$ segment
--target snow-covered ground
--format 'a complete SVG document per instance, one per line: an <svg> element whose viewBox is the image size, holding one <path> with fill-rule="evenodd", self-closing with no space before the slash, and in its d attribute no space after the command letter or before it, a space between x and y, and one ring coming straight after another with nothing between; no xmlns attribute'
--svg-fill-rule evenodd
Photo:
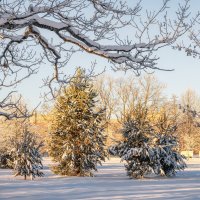
<svg viewBox="0 0 200 200"><path fill-rule="evenodd" d="M95 177L62 177L54 175L50 172L48 166L50 162L48 159L45 159L45 177L36 179L33 181L29 180L25 181L20 177L13 177L11 171L9 170L0 169L0 199L5 199L33 200L38 199L54 200L61 199L70 200L74 199L101 200L117 200L121 199L132 200L138 199L142 200L147 199L178 199L182 200L191 199L197 200L200 199L200 159L196 158L188 161L188 168L183 172L178 173L176 177L172 178L157 177L151 178L146 178L142 180L132 180L127 177L122 162L121 164L117 158L113 158L105 163L99 168L99 172L95 174Z"/></svg>

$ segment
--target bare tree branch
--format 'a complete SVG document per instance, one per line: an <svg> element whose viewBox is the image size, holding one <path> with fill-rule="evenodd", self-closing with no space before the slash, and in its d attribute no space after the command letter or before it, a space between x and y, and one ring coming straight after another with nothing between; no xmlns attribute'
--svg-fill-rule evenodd
<svg viewBox="0 0 200 200"><path fill-rule="evenodd" d="M191 26L184 21L188 18L188 0L186 0L184 6L180 6L177 14L177 18L173 23L167 19L166 14L163 22L159 22L158 16L163 14L168 7L169 0L164 0L161 8L156 12L146 12L146 19L141 19L140 14L141 9L140 2L136 2L134 8L129 8L125 2L98 0L79 0L73 1L67 0L57 1L59 0L43 1L19 1L14 1L13 5L7 1L4 0L0 9L1 21L0 19L1 37L1 43L5 43L0 60L11 64L17 65L13 62L15 55L10 55L12 59L9 59L7 54L10 50L11 46L16 43L20 44L31 41L27 40L31 38L41 46L47 59L54 58L50 61L57 67L58 63L61 58L62 51L55 44L51 44L47 35L42 33L41 30L49 31L59 37L61 41L74 44L87 52L103 57L118 65L115 69L121 69L125 70L132 69L138 72L143 69L157 69L156 64L157 57L153 56L153 52L165 45L170 45ZM132 26L135 33L135 37L124 41L117 38L117 30L126 26ZM101 44L103 39L108 39L109 37L116 38L116 44L110 45ZM155 36L150 35L149 30L152 26L159 28L159 33ZM87 9L91 14L87 17ZM16 3L18 7L16 10Z"/></svg>
<svg viewBox="0 0 200 200"><path fill-rule="evenodd" d="M54 73L52 77L47 77L45 84L49 86L52 94L53 92L53 83L57 82L63 84L69 82L71 78L62 72L63 66L65 66L71 55L76 50L80 49L90 54L93 54L107 59L112 65L113 69L126 71L131 69L138 75L142 70L155 69L161 69L156 66L158 58L155 52L160 48L172 44L181 36L190 29L196 19L188 20L189 16L189 0L182 1L177 10L175 19L170 19L167 14L170 0L163 0L163 3L157 11L145 11L142 7L142 1L133 1L131 8L126 1L110 0L9 0L0 0L0 87L6 86L7 87L15 85L36 72L43 62L50 62L54 68ZM130 37L124 39L119 32L123 29L130 32Z"/></svg>
<svg viewBox="0 0 200 200"><path fill-rule="evenodd" d="M14 95L16 92L17 91L13 91L9 93L8 93L6 97L2 100L0 102L0 116L6 118L4 119L8 120L16 118L28 118L32 115L36 108L32 111L32 113L29 112L26 106L22 101L22 97L21 96L17 97Z"/></svg>

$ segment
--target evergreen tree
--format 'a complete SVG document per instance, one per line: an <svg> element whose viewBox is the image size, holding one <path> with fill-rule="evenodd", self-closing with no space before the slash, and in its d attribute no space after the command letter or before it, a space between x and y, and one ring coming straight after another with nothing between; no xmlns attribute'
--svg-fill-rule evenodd
<svg viewBox="0 0 200 200"><path fill-rule="evenodd" d="M159 170L156 168L157 157L157 152L154 147L153 142L154 131L147 120L143 121L142 123L140 119L133 119L129 118L124 122L122 131L121 132L123 136L123 141L118 143L118 144L111 147L110 149L110 153L114 155L118 155L121 159L122 161L126 161L125 167L127 171L127 175L131 178L138 178L136 179L143 178L145 174L146 175L154 171ZM159 167L159 163L158 163L158 167Z"/></svg>
<svg viewBox="0 0 200 200"><path fill-rule="evenodd" d="M13 168L15 172L15 176L19 175L24 176L25 181L28 175L32 178L31 179L35 178L36 176L40 177L43 176L43 172L39 170L43 168L42 162L42 158L40 154L39 149L41 146L41 144L37 145L36 138L34 134L29 131L28 131L27 127L25 127L20 134L20 139L13 141L15 147L11 151L11 156L13 159Z"/></svg>
<svg viewBox="0 0 200 200"><path fill-rule="evenodd" d="M160 134L159 136L158 134L158 139L157 143L159 151L159 157L161 168L161 169L160 173L167 176L174 176L178 170L183 170L186 168L186 164L184 160L185 158L177 151L177 147L178 145L176 137L172 135L164 135Z"/></svg>
<svg viewBox="0 0 200 200"><path fill-rule="evenodd" d="M186 158L180 154L179 151L179 145L177 137L175 135L176 129L177 131L177 126L175 122L175 120L171 120L167 119L167 117L166 113L163 113L163 114L158 121L157 127L158 131L157 137L156 144L155 144L158 150L159 154L159 161L161 166L160 169L160 173L167 176L174 176L178 170L184 170L187 166L184 160Z"/></svg>
<svg viewBox="0 0 200 200"><path fill-rule="evenodd" d="M123 136L123 141L113 146L109 149L111 154L119 156L121 159L126 161L125 167L127 171L127 175L131 178L142 178L146 175L153 173L160 175L173 176L179 170L183 170L186 166L184 159L180 154L177 149L178 145L177 139L173 134L176 128L171 126L164 127L162 121L158 122L158 124L153 126L147 118L147 111L139 106L139 110L136 109L136 111L133 116L127 118L123 125L121 132ZM162 131L158 128L162 127Z"/></svg>
<svg viewBox="0 0 200 200"><path fill-rule="evenodd" d="M101 161L104 161L107 153L104 148L106 138L104 134L105 122L105 110L101 109L97 111L96 102L97 93L94 90L90 80L87 77L82 69L78 68L74 77L71 81L68 87L64 89L63 93L59 97L55 105L54 118L52 122L49 146L49 154L57 164L52 168L54 173L64 175L87 176L92 176L92 170L97 170L97 163L101 164Z"/></svg>

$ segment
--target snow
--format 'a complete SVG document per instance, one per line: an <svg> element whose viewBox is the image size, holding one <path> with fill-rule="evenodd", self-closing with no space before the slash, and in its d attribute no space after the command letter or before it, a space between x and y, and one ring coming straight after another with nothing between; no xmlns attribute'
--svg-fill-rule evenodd
<svg viewBox="0 0 200 200"><path fill-rule="evenodd" d="M29 25L33 25L46 30L53 31L57 35L63 40L74 44L80 47L87 52L95 54L108 59L115 63L120 64L126 64L126 69L131 68L138 70L142 62L144 68L152 68L155 64L155 59L151 59L150 56L142 56L142 53L148 52L156 46L164 44L170 43L172 39L165 39L154 41L151 43L141 43L118 45L103 45L91 39L84 34L82 34L80 30L74 27L77 25L73 25L72 21L74 22L75 20L71 20L66 18L63 23L63 18L57 19L56 17L52 18L46 17L46 15L42 16L39 14L42 13L51 12L48 7L37 7L33 8L30 5L29 9L34 9L30 12L20 15L15 13L15 16L13 20L13 14L6 14L1 16L0 23L0 27L6 30L9 29L7 22L12 21L13 25L14 25L13 30L18 29L23 29ZM45 44L46 48L53 52L57 58L60 58L60 54L56 51L54 46L48 43L47 39L38 32L38 34ZM15 41L20 41L23 39L22 35L16 36L7 36L3 34L1 36L3 39L8 38ZM140 53L132 55L131 53L132 49L137 51L137 49L143 49ZM71 36L64 35L59 32L63 30ZM67 3L64 1L62 6L60 3L60 9ZM55 13L59 8L54 8Z"/></svg>
<svg viewBox="0 0 200 200"><path fill-rule="evenodd" d="M127 200L138 199L142 200L147 199L182 199L180 200L193 199L195 200L200 199L200 158L194 158L187 161L189 167L183 172L179 172L176 177L172 178L160 177L150 177L140 180L129 179L126 175L123 164L118 158L112 158L104 163L102 167L99 167L99 172L95 173L95 177L64 177L53 175L49 169L50 160L46 157L44 161L45 165L44 171L45 177L41 178L37 178L33 181L29 180L25 181L20 177L14 177L11 175L12 171L5 169L0 169L0 199L13 199L26 200L43 199L41 200L74 199L101 200L104 199L109 200L113 199L114 200L125 199Z"/></svg>

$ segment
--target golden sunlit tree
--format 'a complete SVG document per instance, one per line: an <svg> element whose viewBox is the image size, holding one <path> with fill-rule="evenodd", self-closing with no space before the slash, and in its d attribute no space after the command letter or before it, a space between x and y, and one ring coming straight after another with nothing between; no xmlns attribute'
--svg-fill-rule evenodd
<svg viewBox="0 0 200 200"><path fill-rule="evenodd" d="M68 86L58 98L55 105L54 114L50 134L49 151L50 155L57 164L53 167L53 171L57 174L65 175L86 176L93 176L92 171L97 169L97 164L101 164L101 161L104 161L106 156L104 145L106 138L104 134L105 122L105 109L98 109L97 111L96 102L97 94L86 74L82 69L78 68L76 72L75 76Z"/></svg>

